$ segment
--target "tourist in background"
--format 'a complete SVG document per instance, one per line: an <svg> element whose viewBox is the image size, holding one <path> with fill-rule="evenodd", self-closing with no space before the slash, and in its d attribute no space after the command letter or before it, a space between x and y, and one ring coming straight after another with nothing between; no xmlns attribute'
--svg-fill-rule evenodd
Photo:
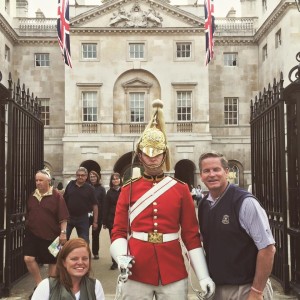
<svg viewBox="0 0 300 300"><path fill-rule="evenodd" d="M99 250L100 246L99 237L102 226L103 218L103 205L106 192L105 188L101 185L101 176L97 172L92 170L89 174L89 181L94 188L95 195L98 203L98 228L94 230L92 230L92 250L93 258L97 260L98 258L99 260ZM90 220L90 225L92 225L93 219L93 215L91 215Z"/></svg>
<svg viewBox="0 0 300 300"><path fill-rule="evenodd" d="M69 217L68 209L62 196L57 190L50 186L51 178L50 173L45 170L40 170L35 174L36 189L29 197L27 201L27 206L25 226L25 235L23 245L24 260L29 272L33 277L36 285L39 285L42 279L38 263L39 264L49 264L48 273L49 277L55 275L55 268L56 258L48 250L48 248L53 241L59 236L60 245L63 245L66 241L66 231L67 221Z"/></svg>
<svg viewBox="0 0 300 300"><path fill-rule="evenodd" d="M103 222L103 227L104 229L108 229L110 237L111 237L111 231L113 227L115 214L116 207L120 193L121 189L122 181L121 177L119 173L112 173L110 179L110 188L107 192L104 203ZM112 257L112 262L113 262L110 269L114 270L118 268L118 265L114 259Z"/></svg>
<svg viewBox="0 0 300 300"><path fill-rule="evenodd" d="M73 228L75 228L77 232L78 237L82 238L89 242L89 227L90 229L88 213L93 209L93 220L92 229L95 230L98 228L98 204L95 196L94 187L86 182L88 175L88 170L84 167L79 167L76 172L76 180L71 180L67 186L65 191L64 196L70 215L67 227L67 239L69 239L71 235Z"/></svg>
<svg viewBox="0 0 300 300"><path fill-rule="evenodd" d="M60 194L64 195L65 189L63 187L63 183L61 182L59 182L57 186L57 190Z"/></svg>

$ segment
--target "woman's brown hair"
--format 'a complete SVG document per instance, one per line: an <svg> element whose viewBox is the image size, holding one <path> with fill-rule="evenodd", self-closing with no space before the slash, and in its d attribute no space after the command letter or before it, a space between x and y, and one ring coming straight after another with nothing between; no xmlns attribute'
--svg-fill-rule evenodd
<svg viewBox="0 0 300 300"><path fill-rule="evenodd" d="M115 178L113 177L116 177L120 179L120 186L122 186L122 179L119 173L115 172L116 173L112 173L110 177L110 183L109 181L110 188L113 188L114 184L113 186L112 180Z"/></svg>
<svg viewBox="0 0 300 300"><path fill-rule="evenodd" d="M91 174L97 177L97 182L99 185L101 177L96 171L92 170L91 170L89 174L89 178Z"/></svg>
<svg viewBox="0 0 300 300"><path fill-rule="evenodd" d="M56 277L59 281L67 290L71 290L73 286L71 278L64 265L64 263L68 255L74 250L78 248L82 248L83 247L87 249L89 257L89 267L88 272L84 275L89 277L89 273L91 269L91 251L88 244L87 243L84 239L80 238L75 238L69 240L64 244L59 253L57 258L56 269Z"/></svg>

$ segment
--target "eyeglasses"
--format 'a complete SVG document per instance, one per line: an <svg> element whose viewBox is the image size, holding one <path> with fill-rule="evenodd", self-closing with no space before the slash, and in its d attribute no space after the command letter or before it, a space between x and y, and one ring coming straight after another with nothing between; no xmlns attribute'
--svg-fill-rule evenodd
<svg viewBox="0 0 300 300"><path fill-rule="evenodd" d="M84 174L76 174L77 177L86 177L88 175Z"/></svg>

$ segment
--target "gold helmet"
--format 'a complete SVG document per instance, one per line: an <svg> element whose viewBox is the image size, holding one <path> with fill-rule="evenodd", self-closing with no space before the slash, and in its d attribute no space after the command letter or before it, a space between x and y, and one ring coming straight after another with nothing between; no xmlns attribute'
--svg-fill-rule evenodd
<svg viewBox="0 0 300 300"><path fill-rule="evenodd" d="M150 157L154 157L160 154L164 153L165 157L164 161L167 171L169 171L170 165L169 148L168 150L167 140L165 132L165 125L163 113L162 109L163 107L163 101L157 99L152 102L153 112L151 119L144 131L138 142L137 147L137 151L141 151Z"/></svg>

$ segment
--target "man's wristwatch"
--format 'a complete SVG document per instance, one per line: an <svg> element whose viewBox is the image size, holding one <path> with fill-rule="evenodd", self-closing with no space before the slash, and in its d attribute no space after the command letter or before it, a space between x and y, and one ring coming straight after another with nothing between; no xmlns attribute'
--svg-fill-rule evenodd
<svg viewBox="0 0 300 300"><path fill-rule="evenodd" d="M61 234L66 234L66 230L61 230Z"/></svg>

